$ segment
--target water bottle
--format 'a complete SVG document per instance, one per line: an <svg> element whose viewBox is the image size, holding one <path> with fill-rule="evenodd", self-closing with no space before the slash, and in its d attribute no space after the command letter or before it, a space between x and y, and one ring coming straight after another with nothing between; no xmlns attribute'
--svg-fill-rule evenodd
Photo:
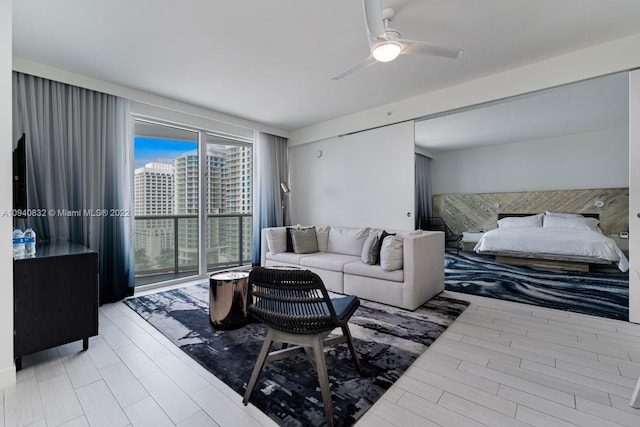
<svg viewBox="0 0 640 427"><path fill-rule="evenodd" d="M13 259L19 259L23 258L25 253L24 242L24 234L20 228L15 228L13 232Z"/></svg>
<svg viewBox="0 0 640 427"><path fill-rule="evenodd" d="M24 251L25 257L35 257L36 251L36 234L34 230L29 226L24 233Z"/></svg>

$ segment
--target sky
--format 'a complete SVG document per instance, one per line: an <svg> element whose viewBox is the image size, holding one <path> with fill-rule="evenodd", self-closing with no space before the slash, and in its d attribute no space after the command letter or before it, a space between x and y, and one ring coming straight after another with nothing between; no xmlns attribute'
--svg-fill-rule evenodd
<svg viewBox="0 0 640 427"><path fill-rule="evenodd" d="M138 168L143 166L147 163L153 162L173 164L173 159L183 154L197 149L197 142L146 138L137 136L134 140L134 167Z"/></svg>

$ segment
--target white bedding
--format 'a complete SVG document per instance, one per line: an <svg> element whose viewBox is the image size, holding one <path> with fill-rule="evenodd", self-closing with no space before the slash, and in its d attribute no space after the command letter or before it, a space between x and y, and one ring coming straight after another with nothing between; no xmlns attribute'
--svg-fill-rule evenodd
<svg viewBox="0 0 640 427"><path fill-rule="evenodd" d="M627 258L613 240L596 231L565 229L551 229L540 227L532 227L530 228L499 228L486 232L473 249L477 252L497 252L506 251L545 254L581 256L599 258L617 263L619 269L624 272L628 271L629 265Z"/></svg>

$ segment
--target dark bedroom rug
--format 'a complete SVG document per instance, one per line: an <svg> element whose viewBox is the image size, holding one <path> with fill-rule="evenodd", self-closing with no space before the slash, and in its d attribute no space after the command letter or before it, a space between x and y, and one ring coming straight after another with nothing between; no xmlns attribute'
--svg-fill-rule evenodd
<svg viewBox="0 0 640 427"><path fill-rule="evenodd" d="M360 307L351 319L350 327L362 367L362 376L357 374L345 344L330 347L325 351L337 425L353 425L412 363L468 306L467 302L438 296L413 312L362 300ZM229 331L216 331L209 322L208 298L208 285L201 284L128 299L125 303L199 363L237 392L241 401L266 332L265 327L257 322L238 329ZM316 374L310 361L304 356L297 356L265 365L250 401L280 425L289 426L323 425L325 421L323 407Z"/></svg>
<svg viewBox="0 0 640 427"><path fill-rule="evenodd" d="M629 273L613 272L603 272L587 273L547 271L496 263L492 257L478 255L474 253L462 253L458 255L447 253L445 260L445 286L447 290L501 299L620 320L628 321Z"/></svg>

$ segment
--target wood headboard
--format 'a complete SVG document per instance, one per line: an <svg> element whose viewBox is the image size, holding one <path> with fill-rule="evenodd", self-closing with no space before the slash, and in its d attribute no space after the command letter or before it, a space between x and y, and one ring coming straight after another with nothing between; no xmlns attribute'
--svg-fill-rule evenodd
<svg viewBox="0 0 640 427"><path fill-rule="evenodd" d="M535 214L547 211L577 213L590 213L595 212L599 215L600 227L605 235L615 234L624 231L628 231L629 225L629 188L610 188L608 189L591 189L511 192L503 193L470 193L433 195L433 216L441 216L454 232L490 230L496 227L496 220L500 217L518 214ZM597 200L605 202L604 206L600 208L594 206Z"/></svg>
<svg viewBox="0 0 640 427"><path fill-rule="evenodd" d="M537 215L537 213L499 213L497 214L498 220L499 220L506 217L524 217L533 215ZM597 213L580 213L577 215L581 215L585 217L594 218L599 219L600 215Z"/></svg>

